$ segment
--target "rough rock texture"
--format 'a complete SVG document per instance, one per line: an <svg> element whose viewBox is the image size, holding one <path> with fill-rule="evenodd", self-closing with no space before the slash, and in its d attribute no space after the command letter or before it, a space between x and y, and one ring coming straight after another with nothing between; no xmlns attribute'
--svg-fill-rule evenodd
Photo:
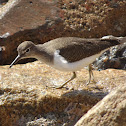
<svg viewBox="0 0 126 126"><path fill-rule="evenodd" d="M126 19L124 19L126 15L125 10L126 5L126 1L124 0L60 0L61 2L61 8L63 9L65 17L64 16L66 26L76 30L81 31L82 34L84 30L85 31L85 35L83 36L98 37L102 37L102 36L111 34L116 36L120 36L125 35L126 28L126 24L125 23ZM121 33L118 32L122 31L121 32ZM78 33L77 34L78 36Z"/></svg>
<svg viewBox="0 0 126 126"><path fill-rule="evenodd" d="M31 40L36 43L43 43L51 39L63 36L67 36L90 37L100 37L111 34L117 36L126 36L126 23L125 25L126 19L126 0L117 0L119 1L111 0L112 1L105 0L101 1L101 0L94 1L72 0L59 0L61 1L53 0L55 1L49 0L45 0L47 1L41 0L10 0L7 4L0 9L0 46L2 50L0 52L0 64L10 64L16 55L17 54L15 50L20 43L25 40Z"/></svg>
<svg viewBox="0 0 126 126"><path fill-rule="evenodd" d="M75 126L126 126L126 85L122 85L124 86L116 89L118 90L113 91L97 104L91 109L77 122Z"/></svg>
<svg viewBox="0 0 126 126"><path fill-rule="evenodd" d="M122 69L126 70L126 42L120 45L115 46L111 48L107 51L105 52L97 59L96 60L93 64L95 68L96 69L100 70L102 69L113 68L118 69Z"/></svg>
<svg viewBox="0 0 126 126"><path fill-rule="evenodd" d="M114 87L123 87L126 81L126 71L122 70L117 70L111 69L100 71L94 71L95 81L96 79L96 84L92 83L87 86L86 84L88 80L88 71L83 69L83 70L77 72L77 78L72 81L66 85L66 88L60 89L55 89L51 87L58 86L66 80L71 77L71 73L66 73L58 71L37 61L37 62L30 63L23 65L14 65L10 70L8 66L0 66L0 126L22 126L26 125L31 126L29 125L36 126L33 124L40 124L44 125L47 124L62 126L62 125L71 126L75 124L81 116L82 116L99 101L110 92L116 88Z"/></svg>

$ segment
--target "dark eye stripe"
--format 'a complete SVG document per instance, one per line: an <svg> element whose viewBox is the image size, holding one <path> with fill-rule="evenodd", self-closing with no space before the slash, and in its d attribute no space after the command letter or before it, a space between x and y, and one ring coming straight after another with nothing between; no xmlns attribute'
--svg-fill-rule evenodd
<svg viewBox="0 0 126 126"><path fill-rule="evenodd" d="M30 50L29 47L26 51L27 52L31 51Z"/></svg>

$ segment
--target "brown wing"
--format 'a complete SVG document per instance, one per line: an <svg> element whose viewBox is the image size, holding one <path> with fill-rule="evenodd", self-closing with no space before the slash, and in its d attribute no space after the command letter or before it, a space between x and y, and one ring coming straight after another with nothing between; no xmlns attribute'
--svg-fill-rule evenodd
<svg viewBox="0 0 126 126"><path fill-rule="evenodd" d="M96 40L92 39L86 39L81 41L75 42L71 42L69 45L62 48L60 48L60 55L64 57L68 62L73 62L78 61L86 57L88 57L101 52L103 50L110 47L111 45L112 47L112 43L107 41L101 41L97 39Z"/></svg>

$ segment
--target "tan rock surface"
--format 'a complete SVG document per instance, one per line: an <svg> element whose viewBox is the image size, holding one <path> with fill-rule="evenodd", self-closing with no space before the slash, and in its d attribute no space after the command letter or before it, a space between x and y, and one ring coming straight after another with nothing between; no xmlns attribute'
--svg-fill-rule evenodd
<svg viewBox="0 0 126 126"><path fill-rule="evenodd" d="M98 103L83 116L75 125L76 126L126 126L126 83L125 81L125 85L120 86L120 88L118 88L115 90L114 90L109 94L102 100Z"/></svg>
<svg viewBox="0 0 126 126"><path fill-rule="evenodd" d="M102 37L102 36L111 34L117 36L121 36L123 32L125 37L125 33L126 23L125 25L126 19L123 17L126 17L125 9L126 7L126 1L124 0L84 0L86 1L80 0L60 0L61 2L61 8L63 9L65 17L64 18L66 26L82 32L79 34L83 34L83 30L85 34L84 36L91 37ZM75 34L78 35L78 33Z"/></svg>
<svg viewBox="0 0 126 126"><path fill-rule="evenodd" d="M67 88L59 89L50 88L53 86L58 86L70 77L71 77L71 73L66 73L60 72L41 63L37 61L38 62L28 63L29 64L16 65L9 69L9 66L0 66L0 122L2 126L24 125L29 121L35 120L35 118L39 118L49 113L58 114L58 115L54 122L52 120L52 124L61 125L65 124L68 125L74 125L80 117L96 104L99 101L109 92L115 89L115 87L124 85L126 81L126 71L120 70L115 70L111 69L100 71L94 71L95 80L97 81L96 85L92 83L89 86L85 85L88 79L88 71L84 69L77 72L77 78L71 82L67 84ZM68 116L62 116L66 114Z"/></svg>

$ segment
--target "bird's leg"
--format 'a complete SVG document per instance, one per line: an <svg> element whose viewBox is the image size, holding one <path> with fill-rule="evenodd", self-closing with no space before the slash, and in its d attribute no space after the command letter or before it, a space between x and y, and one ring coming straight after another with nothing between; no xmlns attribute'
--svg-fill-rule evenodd
<svg viewBox="0 0 126 126"><path fill-rule="evenodd" d="M76 79L76 74L77 73L73 72L73 76L68 80L60 86L58 87L56 87L56 89L60 89L69 82L73 80L75 77Z"/></svg>
<svg viewBox="0 0 126 126"><path fill-rule="evenodd" d="M89 64L89 79L87 84L87 86L90 82L92 78L93 82L95 82L93 73L91 64Z"/></svg>
<svg viewBox="0 0 126 126"><path fill-rule="evenodd" d="M90 66L90 70L92 77L92 81L95 82L93 73L92 68L92 67L93 66L89 65Z"/></svg>

